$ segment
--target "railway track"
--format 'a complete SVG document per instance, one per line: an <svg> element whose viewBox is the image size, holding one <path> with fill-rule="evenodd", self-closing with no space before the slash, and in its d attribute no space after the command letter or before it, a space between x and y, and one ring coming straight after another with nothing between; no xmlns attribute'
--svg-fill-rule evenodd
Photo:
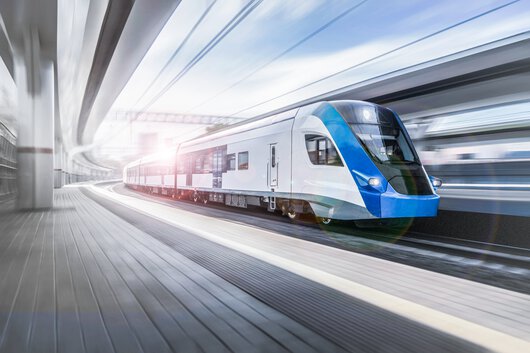
<svg viewBox="0 0 530 353"><path fill-rule="evenodd" d="M350 222L336 222L332 225L326 226L318 224L309 217L304 217L294 222L280 214L266 213L261 210L241 209L234 210L225 206L212 203L205 205L198 205L191 201L183 200L175 200L159 195L151 195L125 188L122 184L106 184L111 191L175 206L189 211L265 229L286 235L384 259L472 280L526 293L530 292L530 249L425 233L410 231L406 228L359 229Z"/></svg>

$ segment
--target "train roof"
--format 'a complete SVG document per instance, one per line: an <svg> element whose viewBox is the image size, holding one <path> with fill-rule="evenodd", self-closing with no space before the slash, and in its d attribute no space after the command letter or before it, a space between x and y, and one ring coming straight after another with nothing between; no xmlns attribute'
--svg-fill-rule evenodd
<svg viewBox="0 0 530 353"><path fill-rule="evenodd" d="M376 105L376 104L364 101L354 100L337 100L333 101L320 101L270 115L261 115L236 124L230 125L223 129L215 132L206 134L181 143L180 146L187 147L235 134L259 128L295 118L298 114L303 115L310 115L315 111L323 104L327 103L333 105L336 103L347 103ZM137 165L163 159L166 154L170 155L171 153L176 154L178 146L172 148L166 152L162 153L153 154L127 164L126 169Z"/></svg>
<svg viewBox="0 0 530 353"><path fill-rule="evenodd" d="M182 143L181 146L193 146L193 145L220 138L234 134L263 127L294 118L300 108L293 109L276 114L264 117L252 118L240 123L230 125L223 129L215 132L200 136Z"/></svg>
<svg viewBox="0 0 530 353"><path fill-rule="evenodd" d="M238 133L247 131L274 124L283 121L291 119L298 115L304 116L306 115L310 115L314 112L323 104L329 104L335 107L335 104L344 103L368 105L377 105L377 104L369 102L357 100L335 100L333 101L320 101L270 115L261 115L236 124L230 125L223 129L197 137L181 143L180 146L191 146Z"/></svg>

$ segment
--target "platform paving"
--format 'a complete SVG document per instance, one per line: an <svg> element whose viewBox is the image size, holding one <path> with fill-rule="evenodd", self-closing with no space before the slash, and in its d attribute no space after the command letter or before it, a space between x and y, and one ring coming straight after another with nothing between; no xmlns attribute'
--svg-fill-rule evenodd
<svg viewBox="0 0 530 353"><path fill-rule="evenodd" d="M111 213L75 189L56 190L54 209L34 212L4 212L0 214L0 352L121 352L125 353L144 352L337 352L344 351L333 343L248 294Z"/></svg>

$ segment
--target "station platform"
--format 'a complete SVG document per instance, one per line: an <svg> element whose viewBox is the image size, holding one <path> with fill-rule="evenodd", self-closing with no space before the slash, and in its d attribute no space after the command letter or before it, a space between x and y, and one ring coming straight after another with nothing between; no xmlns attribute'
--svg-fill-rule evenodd
<svg viewBox="0 0 530 353"><path fill-rule="evenodd" d="M0 213L0 352L468 352L530 352L530 296L290 237L244 223L197 214L160 203L113 192L112 185L102 186L87 185L56 190L54 208L50 210Z"/></svg>

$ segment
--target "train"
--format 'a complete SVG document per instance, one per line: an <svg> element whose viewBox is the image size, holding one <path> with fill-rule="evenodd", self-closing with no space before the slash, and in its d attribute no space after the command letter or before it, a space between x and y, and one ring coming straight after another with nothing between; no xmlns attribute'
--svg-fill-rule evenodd
<svg viewBox="0 0 530 353"><path fill-rule="evenodd" d="M350 221L363 220L405 219L437 216L439 197L436 192L442 181L427 174L421 162L404 125L397 114L385 107L364 101L343 100L318 102L287 111L227 127L221 130L186 141L160 154L148 156L128 164L123 171L123 183L133 189L206 204L212 202L240 208L261 207L271 212L281 212L293 220L303 214L312 214L320 223L327 224L334 220Z"/></svg>

